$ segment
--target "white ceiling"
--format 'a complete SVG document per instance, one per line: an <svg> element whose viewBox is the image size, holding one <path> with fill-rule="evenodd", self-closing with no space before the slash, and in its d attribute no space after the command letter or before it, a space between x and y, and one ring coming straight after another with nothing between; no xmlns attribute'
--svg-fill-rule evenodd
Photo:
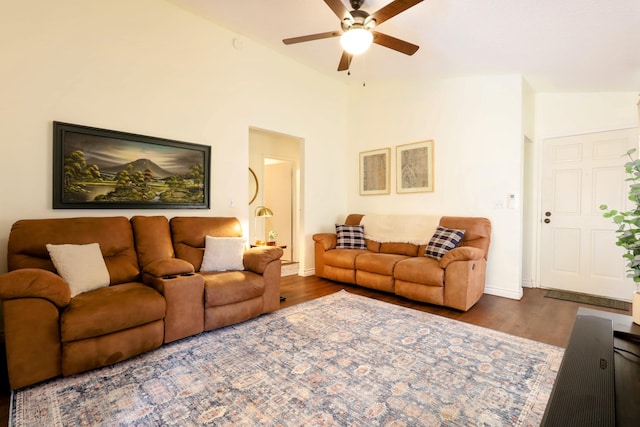
<svg viewBox="0 0 640 427"><path fill-rule="evenodd" d="M415 55L408 56L374 44L366 54L353 60L350 77L346 72L336 72L341 51L338 37L285 46L281 39L341 29L339 20L323 0L168 0L173 3L219 24L244 37L253 39L335 78L354 83L382 78L388 79L430 78L486 74L521 73L536 91L640 91L640 0L426 0L381 24L376 30L421 46ZM362 9L371 13L388 4L392 0L365 0ZM347 8L351 9L347 0L342 0Z"/></svg>

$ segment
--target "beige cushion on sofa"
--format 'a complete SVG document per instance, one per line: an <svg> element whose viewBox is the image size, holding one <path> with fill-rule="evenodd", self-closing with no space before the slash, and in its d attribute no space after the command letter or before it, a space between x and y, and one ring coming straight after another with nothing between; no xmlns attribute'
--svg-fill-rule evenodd
<svg viewBox="0 0 640 427"><path fill-rule="evenodd" d="M244 270L243 260L243 256L246 240L241 237L218 237L206 236L205 243L205 250L200 271L205 272L235 270Z"/></svg>
<svg viewBox="0 0 640 427"><path fill-rule="evenodd" d="M72 298L77 295L86 292L108 286L110 282L110 276L98 243L93 243L84 245L68 244L57 245L49 244L46 245L52 261L59 275L68 283L71 293Z"/></svg>
<svg viewBox="0 0 640 427"><path fill-rule="evenodd" d="M359 222L364 226L365 238L379 242L395 242L412 243L416 245L427 244L438 226L441 217L430 215L364 215Z"/></svg>

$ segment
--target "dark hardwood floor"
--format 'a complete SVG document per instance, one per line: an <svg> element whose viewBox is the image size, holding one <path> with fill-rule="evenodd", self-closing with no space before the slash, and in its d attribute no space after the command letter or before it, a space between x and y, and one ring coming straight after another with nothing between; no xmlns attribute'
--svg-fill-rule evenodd
<svg viewBox="0 0 640 427"><path fill-rule="evenodd" d="M281 295L287 299L281 303L281 308L297 304L336 292L342 289L352 293L446 317L564 348L568 343L578 309L582 306L594 309L630 315L630 311L623 311L559 300L545 297L547 291L543 289L524 288L524 297L520 301L484 294L477 304L466 312L413 301L394 295L352 285L334 282L313 276L308 277L288 276L281 279Z"/></svg>
<svg viewBox="0 0 640 427"><path fill-rule="evenodd" d="M315 277L286 276L281 279L281 295L287 299L281 303L281 309L330 294L343 289L352 293L450 318L560 347L566 347L573 327L578 308L582 306L601 310L630 315L630 312L563 301L545 297L546 290L524 288L524 297L519 301L485 294L476 305L466 312L411 301L404 298L373 290L330 281ZM2 362L3 372L0 383L0 425L7 425L9 409L10 392L6 378L6 364Z"/></svg>

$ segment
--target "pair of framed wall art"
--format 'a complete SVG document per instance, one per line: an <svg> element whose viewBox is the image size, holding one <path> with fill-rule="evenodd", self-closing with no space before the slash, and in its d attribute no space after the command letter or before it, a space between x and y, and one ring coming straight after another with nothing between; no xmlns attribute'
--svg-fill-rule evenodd
<svg viewBox="0 0 640 427"><path fill-rule="evenodd" d="M405 193L428 192L434 191L434 140L429 140L396 146L396 192L400 194ZM369 195L390 194L391 163L391 148L384 148L360 153L360 195Z"/></svg>

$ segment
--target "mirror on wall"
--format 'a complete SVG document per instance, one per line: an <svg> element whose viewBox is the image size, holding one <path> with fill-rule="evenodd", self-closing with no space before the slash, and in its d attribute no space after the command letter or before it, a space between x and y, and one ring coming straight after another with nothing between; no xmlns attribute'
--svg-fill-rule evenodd
<svg viewBox="0 0 640 427"><path fill-rule="evenodd" d="M258 194L259 186L257 177L254 171L250 168L249 169L249 205L254 202Z"/></svg>

